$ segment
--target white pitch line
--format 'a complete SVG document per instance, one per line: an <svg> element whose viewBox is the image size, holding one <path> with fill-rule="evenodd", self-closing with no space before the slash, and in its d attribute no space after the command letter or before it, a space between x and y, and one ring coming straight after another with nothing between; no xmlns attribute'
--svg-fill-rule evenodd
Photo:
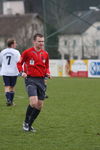
<svg viewBox="0 0 100 150"><path fill-rule="evenodd" d="M15 98L23 98L21 99L25 98L25 96L17 95L16 94ZM3 94L5 93L2 94L0 91L0 95L5 95Z"/></svg>

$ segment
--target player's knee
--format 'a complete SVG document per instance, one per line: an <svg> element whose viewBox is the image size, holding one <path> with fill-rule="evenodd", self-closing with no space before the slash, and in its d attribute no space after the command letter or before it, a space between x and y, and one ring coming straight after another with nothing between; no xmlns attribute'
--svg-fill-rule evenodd
<svg viewBox="0 0 100 150"><path fill-rule="evenodd" d="M37 107L37 103L35 102L30 102L31 107Z"/></svg>
<svg viewBox="0 0 100 150"><path fill-rule="evenodd" d="M37 105L38 109L41 109L43 106L43 101L38 101Z"/></svg>
<svg viewBox="0 0 100 150"><path fill-rule="evenodd" d="M36 96L32 96L31 98L30 96L30 104L32 107L36 107L38 103L38 100Z"/></svg>

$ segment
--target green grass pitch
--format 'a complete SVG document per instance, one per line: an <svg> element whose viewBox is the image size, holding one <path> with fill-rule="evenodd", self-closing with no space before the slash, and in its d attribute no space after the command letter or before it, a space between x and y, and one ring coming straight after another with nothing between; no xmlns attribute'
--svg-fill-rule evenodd
<svg viewBox="0 0 100 150"><path fill-rule="evenodd" d="M22 130L22 125L25 115L26 110L28 103L28 98L27 94L25 90L24 81L20 76L17 81L15 99L16 107L7 107L5 104L4 88L3 85L2 78L0 78L0 150L100 150L100 79L73 78L54 78L48 81L48 88L47 92L49 97L46 101L45 99L44 107L36 121L34 122L34 126L38 131L35 133L27 133Z"/></svg>

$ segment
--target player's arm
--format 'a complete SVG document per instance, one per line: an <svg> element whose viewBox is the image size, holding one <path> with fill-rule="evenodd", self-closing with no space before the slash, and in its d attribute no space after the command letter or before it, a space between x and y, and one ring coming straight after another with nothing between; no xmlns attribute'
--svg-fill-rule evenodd
<svg viewBox="0 0 100 150"><path fill-rule="evenodd" d="M0 52L0 70L1 72L2 62L2 57Z"/></svg>
<svg viewBox="0 0 100 150"><path fill-rule="evenodd" d="M2 53L0 53L0 67L2 64Z"/></svg>
<svg viewBox="0 0 100 150"><path fill-rule="evenodd" d="M51 78L49 66L49 57L47 53L47 58L45 63L46 67L46 77Z"/></svg>
<svg viewBox="0 0 100 150"><path fill-rule="evenodd" d="M17 63L18 62L20 61L21 54L20 56L19 50L16 55L16 59L15 57Z"/></svg>
<svg viewBox="0 0 100 150"><path fill-rule="evenodd" d="M23 52L20 58L20 59L17 64L17 67L21 76L25 78L26 76L27 78L27 74L24 72L23 68L23 65L26 59L26 55L27 56L25 52Z"/></svg>

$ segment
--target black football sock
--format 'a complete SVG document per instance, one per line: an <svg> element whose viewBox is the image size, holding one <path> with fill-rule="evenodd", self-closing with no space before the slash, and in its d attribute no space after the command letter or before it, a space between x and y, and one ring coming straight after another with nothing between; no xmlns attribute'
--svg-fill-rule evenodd
<svg viewBox="0 0 100 150"><path fill-rule="evenodd" d="M12 104L13 103L14 95L15 94L12 90L10 93L11 99Z"/></svg>
<svg viewBox="0 0 100 150"><path fill-rule="evenodd" d="M7 102L11 101L11 97L10 92L6 92L5 94L7 101Z"/></svg>
<svg viewBox="0 0 100 150"><path fill-rule="evenodd" d="M45 90L47 90L47 85L45 83Z"/></svg>
<svg viewBox="0 0 100 150"><path fill-rule="evenodd" d="M32 112L31 117L29 123L30 128L32 124L39 114L41 110L38 109L34 107Z"/></svg>
<svg viewBox="0 0 100 150"><path fill-rule="evenodd" d="M28 105L26 113L25 122L28 123L29 123L30 117L32 113L33 109L33 107L32 107L29 105Z"/></svg>

